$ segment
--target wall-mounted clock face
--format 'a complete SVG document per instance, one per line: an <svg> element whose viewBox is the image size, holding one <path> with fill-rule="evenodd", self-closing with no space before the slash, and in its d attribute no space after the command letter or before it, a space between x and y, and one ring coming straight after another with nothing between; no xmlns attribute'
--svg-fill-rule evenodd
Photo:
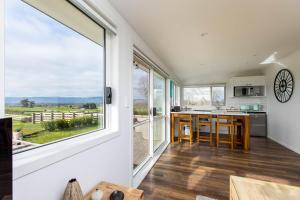
<svg viewBox="0 0 300 200"><path fill-rule="evenodd" d="M276 97L279 102L284 103L288 102L290 99L293 93L294 87L294 79L292 74L289 70L285 69L283 69L279 71L275 79L274 84L274 92Z"/></svg>

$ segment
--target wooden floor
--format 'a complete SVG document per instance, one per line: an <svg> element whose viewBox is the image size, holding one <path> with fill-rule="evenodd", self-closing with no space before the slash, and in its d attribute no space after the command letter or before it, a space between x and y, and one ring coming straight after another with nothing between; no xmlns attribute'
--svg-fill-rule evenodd
<svg viewBox="0 0 300 200"><path fill-rule="evenodd" d="M195 200L195 196L198 194L217 199L229 199L229 175L235 175L293 185L300 186L300 155L291 151L269 139L261 138L251 138L251 149L249 153L242 152L244 150L229 150L226 146L219 148L211 147L202 143L201 145L195 144L191 146L187 143L181 144L174 144L169 146L149 173L143 181L139 188L145 191L145 200L156 199L154 200L181 199L191 199Z"/></svg>

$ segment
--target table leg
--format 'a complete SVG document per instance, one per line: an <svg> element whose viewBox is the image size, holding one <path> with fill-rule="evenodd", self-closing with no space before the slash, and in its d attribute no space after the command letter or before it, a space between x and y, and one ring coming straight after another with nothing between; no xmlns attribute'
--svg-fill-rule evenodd
<svg viewBox="0 0 300 200"><path fill-rule="evenodd" d="M173 145L174 141L174 136L175 138L174 129L174 124L175 126L174 121L174 115L175 114L171 113L171 125L170 123L171 127L171 142Z"/></svg>
<svg viewBox="0 0 300 200"><path fill-rule="evenodd" d="M250 116L245 116L244 119L244 150L248 151L250 148Z"/></svg>

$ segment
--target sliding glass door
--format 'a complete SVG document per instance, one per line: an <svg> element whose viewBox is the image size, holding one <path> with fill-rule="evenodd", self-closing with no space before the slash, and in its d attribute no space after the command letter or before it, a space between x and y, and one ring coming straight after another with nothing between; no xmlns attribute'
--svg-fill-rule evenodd
<svg viewBox="0 0 300 200"><path fill-rule="evenodd" d="M153 70L150 65L145 62L138 57L134 57L133 72L133 145L133 166L134 172L137 172L151 157L158 148L165 142L166 136L165 119L166 121L165 112L165 78Z"/></svg>
<svg viewBox="0 0 300 200"><path fill-rule="evenodd" d="M150 115L149 109L150 105L150 98L149 94L150 82L150 70L140 65L134 65L133 68L133 169L139 166L150 157Z"/></svg>
<svg viewBox="0 0 300 200"><path fill-rule="evenodd" d="M159 147L165 140L166 135L165 134L165 79L161 76L155 72L153 74L153 149L154 151L158 149Z"/></svg>

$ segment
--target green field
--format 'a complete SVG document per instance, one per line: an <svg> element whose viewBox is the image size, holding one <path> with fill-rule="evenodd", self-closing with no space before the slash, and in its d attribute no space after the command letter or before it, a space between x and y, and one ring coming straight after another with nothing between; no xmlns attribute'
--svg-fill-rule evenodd
<svg viewBox="0 0 300 200"><path fill-rule="evenodd" d="M13 120L13 129L14 131L18 130L22 130L20 131L22 132L24 136L29 135L40 132L44 130L44 128L42 128L40 124L34 124L29 122L25 123L22 122L18 120Z"/></svg>
<svg viewBox="0 0 300 200"><path fill-rule="evenodd" d="M11 116L13 119L13 128L14 132L21 132L22 136L23 136L22 140L33 143L39 144L43 144L51 142L65 138L89 132L94 131L102 127L102 122L98 125L94 125L77 128L63 130L49 131L45 130L40 123L33 124L32 122L24 120L23 119L31 117L33 113L38 112L65 112L63 113L72 112L81 112L86 113L97 112L102 113L102 106L95 109L84 109L79 107L75 105L53 106L38 106L31 108L27 107L15 106L11 106L7 105L5 110L7 116Z"/></svg>
<svg viewBox="0 0 300 200"><path fill-rule="evenodd" d="M91 126L89 127L88 127L73 129L61 131L55 131L51 132L47 131L42 131L37 134L37 135L33 136L26 138L28 137L23 138L23 140L29 142L39 144L43 144L51 142L65 138L77 135L84 133L87 133L99 129L99 126Z"/></svg>

